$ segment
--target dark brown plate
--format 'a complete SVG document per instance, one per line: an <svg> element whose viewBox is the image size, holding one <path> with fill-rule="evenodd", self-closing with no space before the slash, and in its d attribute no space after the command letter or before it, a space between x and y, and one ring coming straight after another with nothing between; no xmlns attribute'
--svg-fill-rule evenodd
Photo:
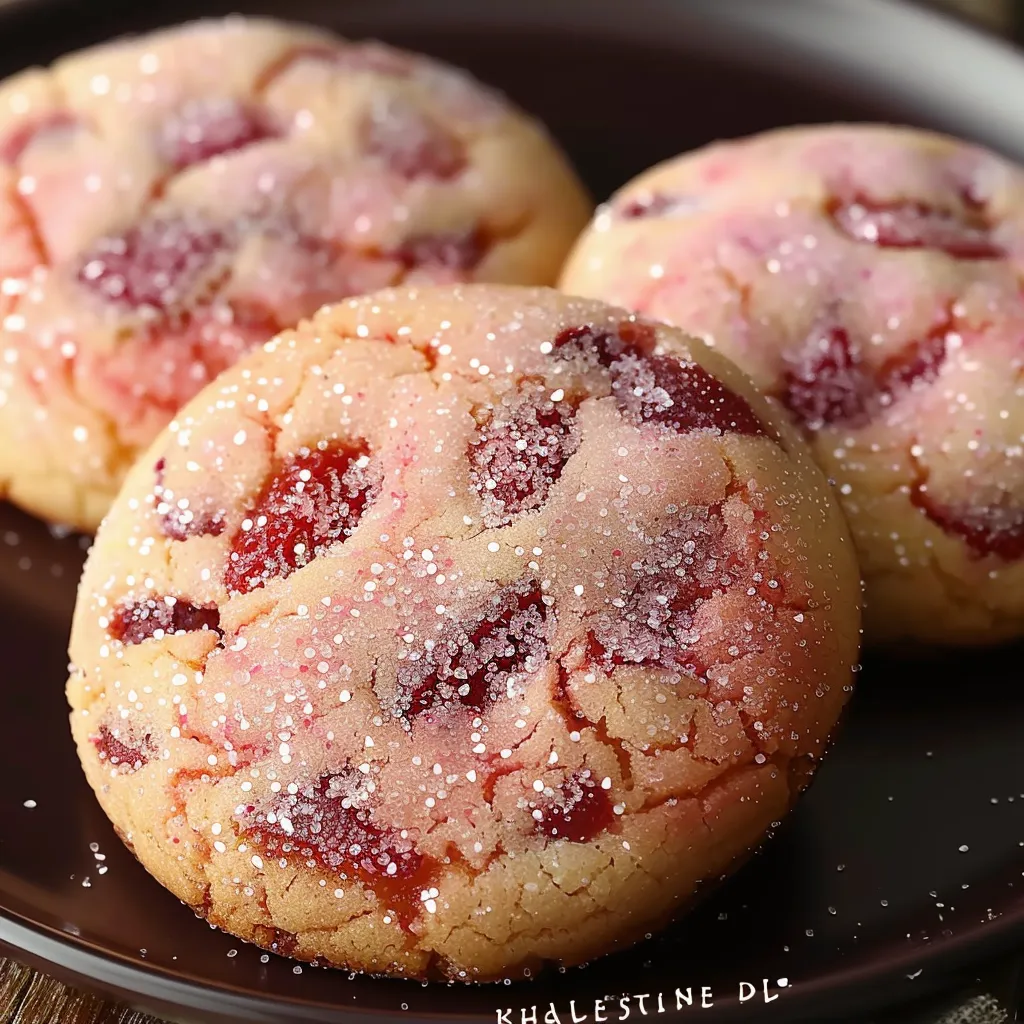
<svg viewBox="0 0 1024 1024"><path fill-rule="evenodd" d="M69 738L63 692L66 636L84 546L0 505L0 780L0 944L49 971L179 1019L259 1022L496 1020L496 1010L555 1007L562 1021L593 1017L595 998L648 992L647 1012L674 1007L676 988L708 986L715 1004L700 1020L809 1018L817 1021L920 995L929 987L952 982L979 959L1024 938L1024 760L1019 755L1024 719L1020 650L948 657L927 666L870 663L834 751L800 809L754 861L693 916L665 935L586 968L507 986L462 988L355 977L271 958L205 926L147 876L120 844L86 788ZM241 4L244 9L323 22L354 35L374 35L466 65L545 118L573 155L599 197L658 159L715 138L793 122L881 118L944 128L1024 158L1024 63L1008 48L916 11L867 0L281 0ZM5 72L107 36L235 7L210 0L108 0L103 4L19 0L0 11L0 70ZM780 998L736 1004L740 982L761 984L767 978Z"/></svg>

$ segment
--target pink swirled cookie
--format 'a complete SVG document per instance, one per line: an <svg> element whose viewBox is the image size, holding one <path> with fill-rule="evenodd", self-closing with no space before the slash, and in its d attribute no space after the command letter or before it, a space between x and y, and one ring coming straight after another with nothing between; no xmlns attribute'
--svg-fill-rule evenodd
<svg viewBox="0 0 1024 1024"><path fill-rule="evenodd" d="M486 980L551 961L578 962L635 939L684 909L701 880L715 880L743 857L788 809L816 763L849 693L859 640L859 579L841 515L802 441L730 363L680 332L548 290L474 285L384 293L339 304L239 361L186 406L133 469L92 548L74 619L69 688L73 729L84 770L107 814L149 872L212 923L277 952L379 973Z"/></svg>
<svg viewBox="0 0 1024 1024"><path fill-rule="evenodd" d="M77 53L44 70L30 70L0 86L0 495L52 520L92 530L109 505L128 466L184 402L241 354L330 301L394 284L477 280L550 285L590 209L576 177L543 129L489 90L453 68L378 44L348 42L319 31L269 21L236 19L195 23Z"/></svg>
<svg viewBox="0 0 1024 1024"><path fill-rule="evenodd" d="M1024 626L1024 172L983 150L937 135L888 127L850 126L787 130L715 145L654 168L628 185L604 208L573 254L561 282L567 291L612 301L693 331L731 358L784 407L810 440L819 463L834 482L851 525L866 580L866 639L870 642L978 643L1021 636Z"/></svg>

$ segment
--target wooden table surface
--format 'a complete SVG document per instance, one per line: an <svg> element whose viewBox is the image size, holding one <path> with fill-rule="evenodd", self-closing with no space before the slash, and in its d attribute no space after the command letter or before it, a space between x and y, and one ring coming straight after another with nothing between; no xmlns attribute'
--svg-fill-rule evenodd
<svg viewBox="0 0 1024 1024"><path fill-rule="evenodd" d="M8 959L0 958L0 1024L165 1024L155 1018L74 990L55 980ZM936 6L943 7L965 14L992 29L1010 31L1017 4L1024 0L931 0ZM975 1016L977 1005L963 1008L970 1016L944 1017L950 1021L994 1021L1006 1019L1006 1014ZM944 1024L941 1018L935 1024ZM7 0L0 0L1 7Z"/></svg>
<svg viewBox="0 0 1024 1024"><path fill-rule="evenodd" d="M0 959L0 1023L5 1024L162 1024L154 1018L104 1001L96 997L77 992L52 979L10 960Z"/></svg>

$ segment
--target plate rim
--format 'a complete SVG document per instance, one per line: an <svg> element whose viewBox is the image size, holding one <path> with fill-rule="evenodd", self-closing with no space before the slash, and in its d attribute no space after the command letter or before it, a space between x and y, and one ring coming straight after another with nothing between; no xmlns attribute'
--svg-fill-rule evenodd
<svg viewBox="0 0 1024 1024"><path fill-rule="evenodd" d="M178 975L158 963L137 960L40 923L0 906L0 949L23 956L44 972L84 990L105 993L135 1009L173 1016L181 1010L202 1012L206 1019L252 1024L317 1024L342 1019L353 1024L376 1024L395 1019L407 1024L434 1024L441 1021L470 1024L494 1020L491 1015L473 1010L453 1018L452 1011L401 1010L298 1000L275 994L260 994L238 986ZM980 960L1006 953L1024 934L1024 895L1018 895L1011 910L996 918L907 949L904 954L886 961L882 972L874 961L840 968L793 985L783 1001L787 1021L822 1021L821 1013L843 996L844 1016L900 1006L949 988L956 974L966 974ZM714 1023L755 1019L752 1011L730 1000L717 1004L717 1012L705 1018ZM886 999L898 987L909 987L908 974L920 970L913 989ZM686 1011L666 1011L663 1020L683 1020ZM336 971L341 982L345 973L342 968L315 968L303 963L303 968ZM240 939L236 940L255 953L258 948ZM495 982L488 986L498 993L503 989ZM771 1013L777 1015L784 1007L773 1007ZM396 984L418 984L396 979Z"/></svg>

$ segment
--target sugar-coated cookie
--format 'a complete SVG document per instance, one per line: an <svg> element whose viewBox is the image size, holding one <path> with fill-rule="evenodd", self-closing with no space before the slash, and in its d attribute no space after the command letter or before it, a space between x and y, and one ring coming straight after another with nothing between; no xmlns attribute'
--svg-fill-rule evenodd
<svg viewBox="0 0 1024 1024"><path fill-rule="evenodd" d="M29 70L0 85L0 494L44 517L91 531L107 508L127 468L183 403L238 356L326 303L389 285L466 280L552 285L569 245L589 217L590 207L573 172L543 129L489 90L453 68L379 44L347 42L320 31L264 20L233 19L193 23L73 54L46 70Z"/></svg>
<svg viewBox="0 0 1024 1024"><path fill-rule="evenodd" d="M859 577L841 513L801 439L728 361L680 332L550 290L471 285L383 292L337 305L240 360L186 406L133 469L96 539L81 586L71 642L72 727L88 780L121 835L155 877L214 924L278 952L379 973L489 980L552 960L575 964L633 940L681 912L702 880L718 880L785 814L816 763L850 690L859 641Z"/></svg>
<svg viewBox="0 0 1024 1024"><path fill-rule="evenodd" d="M865 639L870 643L971 644L1024 636L1024 171L983 150L938 135L888 127L836 126L786 130L714 145L653 169L623 188L600 213L570 259L561 283L568 292L597 297L673 323L710 340L783 405L811 440L815 456L840 493L866 578Z"/></svg>

